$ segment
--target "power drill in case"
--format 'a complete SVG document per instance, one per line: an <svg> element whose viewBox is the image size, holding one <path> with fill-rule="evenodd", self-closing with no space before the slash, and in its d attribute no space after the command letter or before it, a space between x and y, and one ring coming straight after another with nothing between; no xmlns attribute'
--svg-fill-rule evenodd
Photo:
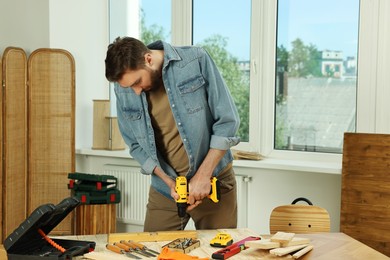
<svg viewBox="0 0 390 260"><path fill-rule="evenodd" d="M183 218L185 216L186 212L188 197L188 189L187 178L184 176L180 176L176 178L176 184L175 189L179 196L179 200L176 200L178 211L178 213L179 217ZM219 202L220 198L220 184L217 178L212 176L211 181L211 188L210 193L208 196L209 200L210 199L215 203Z"/></svg>

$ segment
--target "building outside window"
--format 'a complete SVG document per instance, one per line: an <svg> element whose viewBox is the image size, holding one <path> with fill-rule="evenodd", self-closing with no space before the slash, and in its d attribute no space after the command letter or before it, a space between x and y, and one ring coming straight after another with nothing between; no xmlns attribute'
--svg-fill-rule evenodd
<svg viewBox="0 0 390 260"><path fill-rule="evenodd" d="M359 0L346 0L341 2L335 0L323 1L301 0L280 0L278 3L276 68L275 115L275 149L286 150L341 153L342 149L344 132L355 132L356 125L357 68Z"/></svg>

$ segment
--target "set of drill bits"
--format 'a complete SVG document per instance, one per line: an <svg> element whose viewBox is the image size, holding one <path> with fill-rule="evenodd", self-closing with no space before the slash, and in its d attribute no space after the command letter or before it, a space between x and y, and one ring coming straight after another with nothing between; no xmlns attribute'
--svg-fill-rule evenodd
<svg viewBox="0 0 390 260"><path fill-rule="evenodd" d="M180 252L186 254L195 249L199 247L200 247L200 242L201 241L190 238L179 238L175 240L163 246L164 247L162 248L167 247L171 250Z"/></svg>

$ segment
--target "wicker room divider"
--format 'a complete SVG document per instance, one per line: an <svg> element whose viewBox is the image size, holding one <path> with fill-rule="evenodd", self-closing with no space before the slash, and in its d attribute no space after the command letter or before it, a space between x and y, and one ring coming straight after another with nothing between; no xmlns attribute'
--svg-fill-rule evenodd
<svg viewBox="0 0 390 260"><path fill-rule="evenodd" d="M2 71L1 106L2 114L1 141L2 171L2 202L3 207L2 212L2 233L3 239L17 227L26 217L27 177L27 89L26 85L27 77L27 56L22 48L7 47L4 52L2 62Z"/></svg>
<svg viewBox="0 0 390 260"><path fill-rule="evenodd" d="M29 100L28 113L29 122L28 127L29 152L28 163L29 194L28 201L28 213L40 205L50 202L57 203L70 195L67 185L68 181L68 173L75 172L75 65L73 57L68 51L57 49L36 49L28 58L28 96ZM71 229L71 214L58 225L52 234L71 234Z"/></svg>
<svg viewBox="0 0 390 260"><path fill-rule="evenodd" d="M40 205L50 203L56 204L70 195L67 185L68 181L67 174L75 171L75 63L72 55L65 50L44 48L35 50L28 58L23 49L8 47L3 54L0 78L4 88L0 88L1 100L1 143L0 150L2 158L0 176L1 190L0 219L2 223L0 227L0 237L2 241L34 210ZM71 214L53 230L50 234L72 234Z"/></svg>
<svg viewBox="0 0 390 260"><path fill-rule="evenodd" d="M0 91L0 111L1 109L0 118L0 135L1 139L0 148L0 156L4 155L3 154L2 143L3 134L2 127L2 118L3 120L2 111L3 104L2 97L2 92L3 86L2 88L3 83L2 72L3 68L2 63L2 58L0 54L0 80L1 84ZM2 207L3 201L3 187L2 183L3 175L3 164L1 159L0 162L0 184L1 188L0 195L0 223L2 223L3 215L3 205ZM4 225L0 224L0 238L2 242L3 240L3 226Z"/></svg>

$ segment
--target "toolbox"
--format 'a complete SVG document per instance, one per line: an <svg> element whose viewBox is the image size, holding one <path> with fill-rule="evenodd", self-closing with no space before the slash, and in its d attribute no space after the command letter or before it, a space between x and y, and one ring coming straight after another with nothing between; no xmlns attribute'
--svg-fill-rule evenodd
<svg viewBox="0 0 390 260"><path fill-rule="evenodd" d="M65 199L57 205L49 204L45 204L40 206L32 212L28 218L5 239L4 244L9 260L32 260L36 259L43 260L49 260L53 259L60 260L68 260L75 256L79 256L94 250L96 243L91 241L85 241L61 239L52 239L47 236L50 231L56 227L70 212L80 204L80 201L74 197L70 197Z"/></svg>
<svg viewBox="0 0 390 260"><path fill-rule="evenodd" d="M80 200L81 204L115 204L120 203L121 198L121 194L119 190L118 189L114 189L104 193L94 192L87 192L81 191L75 192L74 191L73 196Z"/></svg>
<svg viewBox="0 0 390 260"><path fill-rule="evenodd" d="M70 179L68 186L68 189L72 190L72 196L76 197L80 200L81 204L115 204L120 203L121 199L121 194L117 187L117 183L118 181L116 177L109 175L103 175L84 173L75 172L75 173L68 173L68 179Z"/></svg>
<svg viewBox="0 0 390 260"><path fill-rule="evenodd" d="M70 181L67 188L77 191L93 191L91 192L97 191L104 192L113 189L117 188L117 178L113 176L109 175L101 175L82 173L77 172L73 173L69 173L67 178L71 180Z"/></svg>

